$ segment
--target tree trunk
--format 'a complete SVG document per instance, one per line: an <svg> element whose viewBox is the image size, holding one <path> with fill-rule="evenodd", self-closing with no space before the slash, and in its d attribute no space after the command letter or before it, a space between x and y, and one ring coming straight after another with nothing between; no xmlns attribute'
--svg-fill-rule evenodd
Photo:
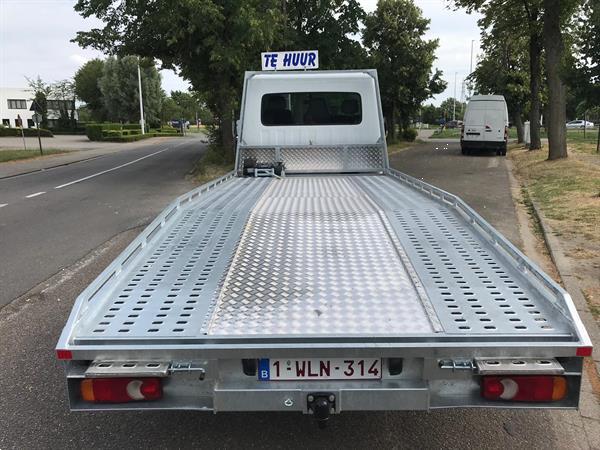
<svg viewBox="0 0 600 450"><path fill-rule="evenodd" d="M529 150L541 149L540 126L540 96L541 74L541 52L542 48L538 31L535 30L530 33L529 54L530 52L530 89L531 93L530 102L530 112L529 116L530 124L530 143Z"/></svg>
<svg viewBox="0 0 600 450"><path fill-rule="evenodd" d="M566 90L561 77L561 72L563 59L564 45L561 29L561 11L560 0L544 0L544 25L543 29L546 53L546 66L548 89L548 116L546 121L549 146L548 159L553 160L567 157L566 132Z"/></svg>
<svg viewBox="0 0 600 450"><path fill-rule="evenodd" d="M523 143L524 141L524 125L520 109L519 111L515 111L513 115L513 119L515 126L517 130L517 142L519 143Z"/></svg>
<svg viewBox="0 0 600 450"><path fill-rule="evenodd" d="M224 116L221 121L220 128L221 135L222 141L222 145L224 153L224 159L227 161L233 161L235 152L235 146L234 142L235 140L233 132L233 118L230 113Z"/></svg>
<svg viewBox="0 0 600 450"><path fill-rule="evenodd" d="M388 136L388 143L392 144L396 142L396 116L395 105L393 102L387 115L388 123L388 130L387 128Z"/></svg>

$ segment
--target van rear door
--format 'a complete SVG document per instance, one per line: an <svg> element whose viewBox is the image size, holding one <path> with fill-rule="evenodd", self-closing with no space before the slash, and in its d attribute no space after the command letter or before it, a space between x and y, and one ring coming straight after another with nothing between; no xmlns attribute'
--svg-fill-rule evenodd
<svg viewBox="0 0 600 450"><path fill-rule="evenodd" d="M485 112L486 102L479 102L471 101L467 107L464 123L465 130L463 139L466 141L474 141L479 142L485 140Z"/></svg>
<svg viewBox="0 0 600 450"><path fill-rule="evenodd" d="M504 140L506 122L505 124L505 111L504 102L496 101L484 102L488 104L485 110L484 121L484 141L498 142Z"/></svg>

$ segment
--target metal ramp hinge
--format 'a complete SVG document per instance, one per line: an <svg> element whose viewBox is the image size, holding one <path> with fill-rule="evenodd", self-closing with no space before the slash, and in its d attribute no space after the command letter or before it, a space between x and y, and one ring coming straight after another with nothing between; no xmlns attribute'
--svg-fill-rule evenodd
<svg viewBox="0 0 600 450"><path fill-rule="evenodd" d="M184 373L194 373L198 374L200 380L204 379L206 372L206 366L192 362L173 362L169 368L169 374Z"/></svg>
<svg viewBox="0 0 600 450"><path fill-rule="evenodd" d="M476 367L472 360L453 360L447 359L449 360L440 360L438 364L439 368L445 370L452 370L453 372L458 371L471 371L476 372Z"/></svg>

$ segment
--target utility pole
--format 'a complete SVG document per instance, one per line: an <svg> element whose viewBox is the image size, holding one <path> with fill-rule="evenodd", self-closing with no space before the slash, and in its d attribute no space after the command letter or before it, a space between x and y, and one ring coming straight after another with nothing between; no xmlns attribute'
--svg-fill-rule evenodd
<svg viewBox="0 0 600 450"><path fill-rule="evenodd" d="M469 75L471 75L473 71L473 59L474 45L474 41L476 40L471 40L471 47L470 64ZM471 89L471 85L469 85L468 94L469 98L470 98L472 93Z"/></svg>
<svg viewBox="0 0 600 450"><path fill-rule="evenodd" d="M141 134L144 135L145 133L145 124L143 106L142 88L141 79L141 72L139 62L139 56L138 59L138 68L137 66L138 74L138 80L139 96L140 116Z"/></svg>
<svg viewBox="0 0 600 450"><path fill-rule="evenodd" d="M455 72L454 89L453 108L453 121L457 120L456 119L456 104L457 86L457 72Z"/></svg>

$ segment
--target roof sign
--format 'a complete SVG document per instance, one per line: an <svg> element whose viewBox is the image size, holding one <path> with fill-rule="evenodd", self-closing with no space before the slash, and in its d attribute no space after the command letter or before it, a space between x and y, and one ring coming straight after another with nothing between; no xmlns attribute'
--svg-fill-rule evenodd
<svg viewBox="0 0 600 450"><path fill-rule="evenodd" d="M295 70L318 69L318 50L306 50L304 51L265 52L261 54L262 71L286 70Z"/></svg>

